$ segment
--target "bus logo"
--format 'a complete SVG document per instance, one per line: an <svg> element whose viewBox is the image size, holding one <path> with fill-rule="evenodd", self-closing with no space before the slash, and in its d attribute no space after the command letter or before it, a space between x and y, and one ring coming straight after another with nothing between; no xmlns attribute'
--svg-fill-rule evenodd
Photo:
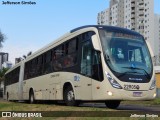
<svg viewBox="0 0 160 120"><path fill-rule="evenodd" d="M80 81L80 77L77 75L75 76L74 77L74 81Z"/></svg>
<svg viewBox="0 0 160 120"><path fill-rule="evenodd" d="M2 117L11 117L11 112L2 112Z"/></svg>

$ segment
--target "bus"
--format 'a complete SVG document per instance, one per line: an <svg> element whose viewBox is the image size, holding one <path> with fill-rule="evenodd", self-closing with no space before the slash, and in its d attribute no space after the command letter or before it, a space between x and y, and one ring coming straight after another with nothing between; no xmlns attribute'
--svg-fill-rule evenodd
<svg viewBox="0 0 160 120"><path fill-rule="evenodd" d="M116 109L120 104L121 101L128 100L153 100L156 96L155 76L152 59L151 59L154 55L148 42L144 40L143 36L137 32L122 28L110 26L96 25L88 25L73 29L68 33L29 56L24 60L17 64L6 73L5 76L4 98L8 100L24 100L34 103L39 100L64 101L69 106L75 106L82 102L104 102L108 108Z"/></svg>

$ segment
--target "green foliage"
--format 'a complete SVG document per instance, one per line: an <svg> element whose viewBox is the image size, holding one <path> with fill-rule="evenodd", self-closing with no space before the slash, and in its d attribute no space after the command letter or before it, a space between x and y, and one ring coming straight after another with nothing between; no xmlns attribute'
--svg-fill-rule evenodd
<svg viewBox="0 0 160 120"><path fill-rule="evenodd" d="M2 44L6 38L5 39L5 35L0 31L0 49L2 46Z"/></svg>
<svg viewBox="0 0 160 120"><path fill-rule="evenodd" d="M10 69L8 68L2 68L0 71L0 81L4 79L4 77L5 73Z"/></svg>

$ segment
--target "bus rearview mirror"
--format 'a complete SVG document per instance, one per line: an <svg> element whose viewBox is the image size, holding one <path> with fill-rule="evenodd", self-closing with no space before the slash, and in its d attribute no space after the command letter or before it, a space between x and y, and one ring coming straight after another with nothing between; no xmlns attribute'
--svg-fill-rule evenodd
<svg viewBox="0 0 160 120"><path fill-rule="evenodd" d="M99 41L97 37L97 35L93 35L92 38L92 42L93 46L96 51L101 51Z"/></svg>
<svg viewBox="0 0 160 120"><path fill-rule="evenodd" d="M152 59L154 56L154 54L150 44L146 39L146 43L150 52Z"/></svg>

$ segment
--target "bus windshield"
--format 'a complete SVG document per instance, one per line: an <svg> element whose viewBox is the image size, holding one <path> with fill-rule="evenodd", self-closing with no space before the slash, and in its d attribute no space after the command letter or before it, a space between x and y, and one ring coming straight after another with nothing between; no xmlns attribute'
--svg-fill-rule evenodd
<svg viewBox="0 0 160 120"><path fill-rule="evenodd" d="M132 34L132 32L118 31L110 31L101 29L99 32L102 44L103 51L105 58L106 63L115 76L120 80L126 82L132 82L145 83L149 82L152 76L152 74L153 68L150 54L148 48L144 39L141 35L137 34Z"/></svg>

